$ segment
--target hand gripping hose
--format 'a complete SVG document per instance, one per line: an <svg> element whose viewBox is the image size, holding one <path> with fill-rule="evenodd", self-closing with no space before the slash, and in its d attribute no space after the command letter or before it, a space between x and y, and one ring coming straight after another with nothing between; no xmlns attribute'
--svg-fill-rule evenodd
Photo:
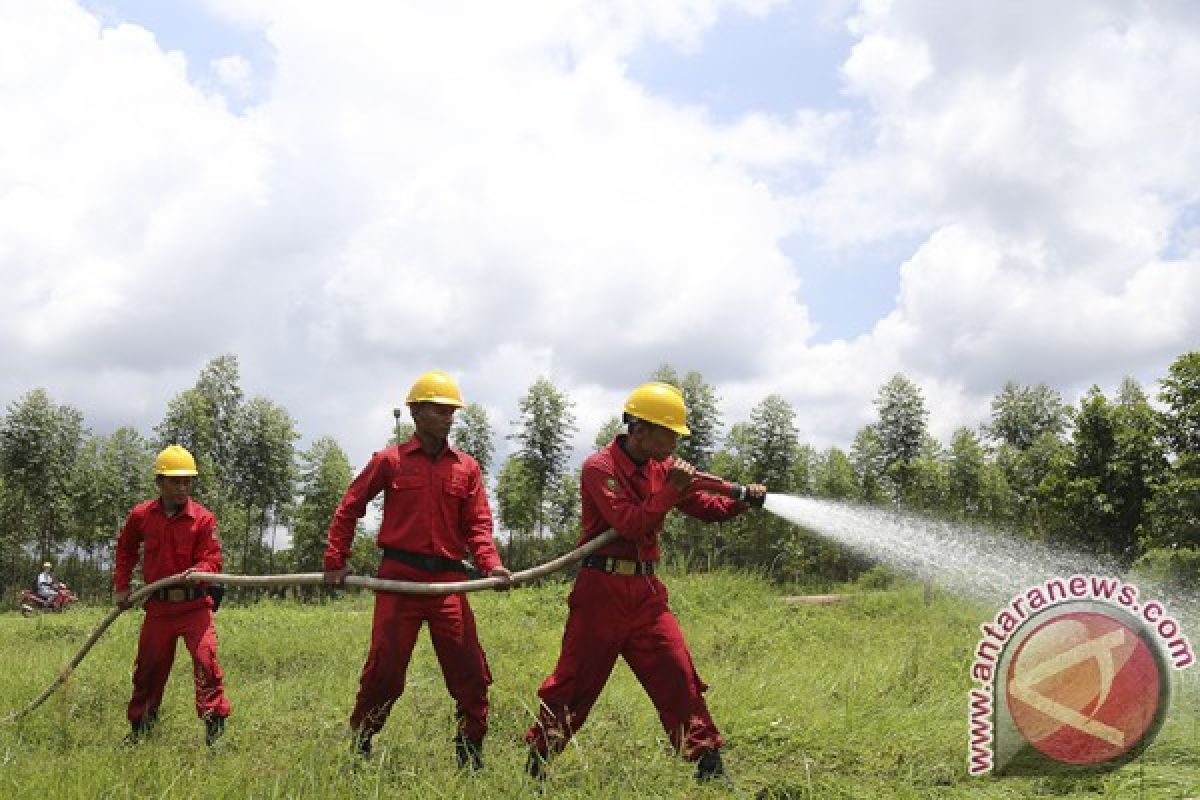
<svg viewBox="0 0 1200 800"><path fill-rule="evenodd" d="M316 585L324 585L324 572L254 576L199 572L173 575L144 586L131 594L125 607L114 607L95 629L58 677L31 703L8 717L7 721L16 722L42 705L69 677L99 639L121 613L140 604L156 590L187 583L208 582L259 587L274 587ZM618 534L610 529L574 550L544 564L512 574L511 580L495 577L440 583L386 580L371 577L348 575L343 582L344 586L379 591L424 595L441 595L500 588L529 582L561 570L595 552L617 538Z"/></svg>

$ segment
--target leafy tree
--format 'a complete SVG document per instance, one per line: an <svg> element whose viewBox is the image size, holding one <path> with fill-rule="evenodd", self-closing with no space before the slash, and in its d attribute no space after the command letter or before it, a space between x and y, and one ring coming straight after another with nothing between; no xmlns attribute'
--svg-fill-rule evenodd
<svg viewBox="0 0 1200 800"><path fill-rule="evenodd" d="M865 502L875 504L887 502L890 498L887 485L887 461L877 429L874 425L866 425L857 433L850 452L850 458L858 483L856 494Z"/></svg>
<svg viewBox="0 0 1200 800"><path fill-rule="evenodd" d="M295 477L295 440L299 438L294 422L286 410L263 397L254 397L239 408L235 425L235 436L232 453L234 494L249 523L257 525L258 533L256 543L250 529L246 529L242 544L242 569L249 569L252 549L271 557L272 552L263 541L268 522L279 519L283 510L291 502Z"/></svg>
<svg viewBox="0 0 1200 800"><path fill-rule="evenodd" d="M817 495L837 499L854 499L860 496L859 478L849 457L840 448L830 447L819 459L816 467L815 490Z"/></svg>
<svg viewBox="0 0 1200 800"><path fill-rule="evenodd" d="M814 490L817 469L818 455L813 447L807 444L797 445L792 471L792 478L791 482L792 490L801 494L812 494Z"/></svg>
<svg viewBox="0 0 1200 800"><path fill-rule="evenodd" d="M520 456L533 489L535 530L539 535L543 532L548 491L557 482L569 459L573 435L577 430L572 401L545 377L536 379L519 403L521 418L515 423L517 430L508 437L518 443Z"/></svg>
<svg viewBox="0 0 1200 800"><path fill-rule="evenodd" d="M201 371L194 389L205 399L212 439L212 454L222 488L231 486L234 482L233 473L235 469L235 451L238 447L240 413L244 394L240 386L240 370L237 357L232 354L224 354L209 361Z"/></svg>
<svg viewBox="0 0 1200 800"><path fill-rule="evenodd" d="M337 507L353 476L351 466L344 452L333 438L323 435L317 439L300 456L300 471L299 502L292 520L292 551L294 568L300 571L320 571L323 567L323 558L328 530Z"/></svg>
<svg viewBox="0 0 1200 800"><path fill-rule="evenodd" d="M132 428L120 427L110 436L87 437L80 450L76 466L71 476L72 523L71 540L94 556L97 550L110 548L131 507L155 495L152 476L153 456L149 443Z"/></svg>
<svg viewBox="0 0 1200 800"><path fill-rule="evenodd" d="M1125 378L1118 391L1117 403L1113 410L1115 436L1113 457L1109 472L1109 484L1117 517L1117 525L1128 559L1136 556L1136 541L1146 521L1147 510L1157 488L1167 480L1169 468L1161 437L1161 416L1150 404L1147 397L1138 383L1131 378Z"/></svg>
<svg viewBox="0 0 1200 800"><path fill-rule="evenodd" d="M129 509L155 493L152 475L155 454L149 442L137 430L127 427L120 427L104 441L101 454L105 479L102 485L102 502L107 510L114 530L120 527Z"/></svg>
<svg viewBox="0 0 1200 800"><path fill-rule="evenodd" d="M593 440L594 450L599 450L611 443L616 436L624 430L624 426L619 416L613 415L603 424Z"/></svg>
<svg viewBox="0 0 1200 800"><path fill-rule="evenodd" d="M752 410L749 430L747 460L751 478L756 482L763 483L775 491L784 492L792 491L794 476L794 468L798 447L798 435L794 425L795 413L791 406L779 395L769 395Z"/></svg>
<svg viewBox="0 0 1200 800"><path fill-rule="evenodd" d="M875 429L881 449L885 471L895 487L899 496L903 497L911 478L911 464L919 456L926 435L928 415L920 389L903 374L897 373L882 386L874 402L880 417Z"/></svg>
<svg viewBox="0 0 1200 800"><path fill-rule="evenodd" d="M960 517L979 517L981 513L985 468L987 463L984 449L977 436L969 428L961 427L953 433L947 461L947 479L951 505Z"/></svg>
<svg viewBox="0 0 1200 800"><path fill-rule="evenodd" d="M54 403L46 391L39 388L28 393L8 407L6 416L0 423L0 472L4 475L6 490L10 497L8 526L26 533L18 539L33 544L39 558L48 558L64 540L69 528L71 481L84 436L82 413L73 407Z"/></svg>
<svg viewBox="0 0 1200 800"><path fill-rule="evenodd" d="M109 521L104 511L101 498L103 475L101 452L103 445L103 437L88 436L83 439L74 464L67 481L70 507L69 527L65 534L69 540L92 555L105 540L113 537L113 531L108 528Z"/></svg>
<svg viewBox="0 0 1200 800"><path fill-rule="evenodd" d="M1058 392L1044 384L1033 386L1020 386L1010 380L992 402L991 424L986 427L986 431L995 441L1005 443L1019 450L1027 450L1042 436L1048 434L1059 436L1067 429L1068 415Z"/></svg>
<svg viewBox="0 0 1200 800"><path fill-rule="evenodd" d="M550 488L548 493L547 512L546 518L552 535L557 537L565 533L569 534L580 517L581 492L580 488L581 478L580 471L565 471L558 476L558 480Z"/></svg>
<svg viewBox="0 0 1200 800"><path fill-rule="evenodd" d="M744 442L739 444L744 452L746 475L742 482L764 483L772 492L790 492L793 488L798 439L794 424L795 412L780 395L769 395L752 410L750 423L744 430ZM729 526L732 540L732 551L736 564L743 566L772 564L777 557L786 552L795 535L795 528L784 520L770 516L743 515Z"/></svg>
<svg viewBox="0 0 1200 800"><path fill-rule="evenodd" d="M750 424L741 422L732 426L724 441L724 447L715 453L710 463L710 469L716 474L729 480L745 484L756 480L752 473L751 460L751 452L755 435Z"/></svg>
<svg viewBox="0 0 1200 800"><path fill-rule="evenodd" d="M486 410L478 403L469 403L456 413L451 434L451 439L454 446L472 456L479 463L481 471L485 476L490 472L494 450L494 438Z"/></svg>
<svg viewBox="0 0 1200 800"><path fill-rule="evenodd" d="M1049 535L1048 524L1046 517L1050 493L1047 481L1053 471L1068 458L1069 447L1055 433L1047 432L1039 436L1028 449L1022 450L1003 442L997 449L995 461L1011 491L1012 512L1016 522L1030 538L1043 539Z"/></svg>
<svg viewBox="0 0 1200 800"><path fill-rule="evenodd" d="M1081 401L1071 448L1055 462L1042 487L1052 514L1053 533L1057 539L1070 542L1097 553L1109 552L1108 544L1113 537L1113 507L1106 492L1108 467L1115 447L1115 433L1109 404L1099 387L1093 386Z"/></svg>
<svg viewBox="0 0 1200 800"><path fill-rule="evenodd" d="M906 466L907 476L903 484L905 488L904 503L907 507L918 510L937 512L946 511L949 503L949 481L945 462L940 444L933 437L925 435L920 453ZM900 470L902 465L898 463L892 465L893 472ZM899 478L893 478L894 482L900 485Z"/></svg>
<svg viewBox="0 0 1200 800"><path fill-rule="evenodd" d="M978 436L968 428L962 427L954 432L946 461L947 471L948 509L956 518L1005 522L1011 513L1011 494L1002 469L988 460L987 454Z"/></svg>
<svg viewBox="0 0 1200 800"><path fill-rule="evenodd" d="M1153 485L1165 471L1165 460L1154 437L1156 418L1139 388L1128 383L1123 387L1119 404L1111 405L1098 387L1092 387L1081 401L1070 452L1067 457L1058 461L1044 482L1043 489L1054 515L1054 531L1057 537L1090 550L1118 557L1129 563L1138 555L1137 540Z"/></svg>
<svg viewBox="0 0 1200 800"><path fill-rule="evenodd" d="M527 461L521 455L513 455L506 459L497 477L495 490L498 520L506 535L508 545L504 560L511 567L522 568L525 556L529 549L529 543L539 524L539 498L534 474Z"/></svg>
<svg viewBox="0 0 1200 800"><path fill-rule="evenodd" d="M1200 549L1200 352L1191 352L1179 357L1169 368L1167 377L1162 380L1159 398L1165 406L1161 419L1161 431L1163 446L1173 457L1161 484L1148 505L1145 532L1146 547Z"/></svg>
<svg viewBox="0 0 1200 800"><path fill-rule="evenodd" d="M682 382L676 369L670 363L664 363L657 368L650 376L650 380L669 384L677 388L682 390Z"/></svg>
<svg viewBox="0 0 1200 800"><path fill-rule="evenodd" d="M409 441L415 433L415 426L406 415L409 409L405 408L403 409L397 409L393 429L392 436L389 444L403 444Z"/></svg>
<svg viewBox="0 0 1200 800"><path fill-rule="evenodd" d="M1200 458L1200 351L1194 351L1181 356L1169 367L1167 377L1162 380L1159 398L1166 407L1164 418L1164 435L1170 449L1177 457Z"/></svg>

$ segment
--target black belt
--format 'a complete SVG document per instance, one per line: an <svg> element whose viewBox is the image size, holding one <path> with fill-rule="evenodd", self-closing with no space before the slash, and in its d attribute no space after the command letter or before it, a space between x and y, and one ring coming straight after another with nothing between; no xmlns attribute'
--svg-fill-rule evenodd
<svg viewBox="0 0 1200 800"><path fill-rule="evenodd" d="M151 595L152 599L168 602L185 602L204 598L208 594L204 588L187 586L189 587L173 587L155 590Z"/></svg>
<svg viewBox="0 0 1200 800"><path fill-rule="evenodd" d="M383 558L403 563L428 572L454 572L467 574L467 567L462 561L438 556L423 554L397 549L384 547L383 552Z"/></svg>
<svg viewBox="0 0 1200 800"><path fill-rule="evenodd" d="M608 573L629 576L653 575L655 570L655 561L639 561L622 559L600 555L585 556L581 563L583 567L600 570Z"/></svg>

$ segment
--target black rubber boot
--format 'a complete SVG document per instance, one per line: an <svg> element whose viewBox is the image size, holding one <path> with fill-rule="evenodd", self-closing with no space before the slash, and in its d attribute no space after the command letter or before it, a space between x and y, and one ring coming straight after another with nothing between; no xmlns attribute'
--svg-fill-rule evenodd
<svg viewBox="0 0 1200 800"><path fill-rule="evenodd" d="M454 748L457 765L459 769L470 768L477 771L483 769L482 750L482 742L469 739L464 734L459 734L454 741Z"/></svg>
<svg viewBox="0 0 1200 800"><path fill-rule="evenodd" d="M548 762L548 755L536 749L531 747L529 751L526 767L526 773L532 778L538 781L545 781Z"/></svg>
<svg viewBox="0 0 1200 800"><path fill-rule="evenodd" d="M721 781L728 781L719 750L707 750L702 753L697 761L696 780L702 783L716 780Z"/></svg>
<svg viewBox="0 0 1200 800"><path fill-rule="evenodd" d="M205 726L205 738L206 744L210 747L214 746L219 739L223 736L225 728L225 717L214 714L203 718Z"/></svg>
<svg viewBox="0 0 1200 800"><path fill-rule="evenodd" d="M153 709L149 711L139 720L131 721L131 729L124 739L122 744L129 745L134 745L140 742L142 738L149 734L157 720L157 710Z"/></svg>

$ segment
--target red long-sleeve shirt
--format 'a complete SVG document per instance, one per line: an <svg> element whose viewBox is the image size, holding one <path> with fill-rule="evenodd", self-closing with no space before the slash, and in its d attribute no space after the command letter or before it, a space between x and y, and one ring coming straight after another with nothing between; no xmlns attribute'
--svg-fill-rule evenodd
<svg viewBox="0 0 1200 800"><path fill-rule="evenodd" d="M323 568L329 571L344 569L354 535L356 521L364 515L368 504L382 490L385 494L383 519L377 539L378 546L459 560L468 548L477 567L485 574L502 563L492 539L493 521L478 463L469 455L446 445L434 460L422 450L415 436L406 443L389 447L376 453L350 485L336 511L329 529Z"/></svg>
<svg viewBox="0 0 1200 800"><path fill-rule="evenodd" d="M658 461L652 459L641 465L635 464L620 446L626 434L620 434L608 445L584 460L581 479L582 497L581 523L583 530L580 544L609 529L616 530L621 538L601 549L598 554L630 560L657 561L660 555L658 542L666 515L673 508L701 520L712 522L730 519L745 511L747 506L732 499L702 492L681 495L666 479L673 459Z"/></svg>
<svg viewBox="0 0 1200 800"><path fill-rule="evenodd" d="M129 589L133 571L142 549L142 571L145 582L150 583L192 568L204 572L221 572L222 558L215 517L209 510L190 497L183 508L173 517L167 517L159 498L139 504L130 512L117 540L114 573L114 587L118 592Z"/></svg>

